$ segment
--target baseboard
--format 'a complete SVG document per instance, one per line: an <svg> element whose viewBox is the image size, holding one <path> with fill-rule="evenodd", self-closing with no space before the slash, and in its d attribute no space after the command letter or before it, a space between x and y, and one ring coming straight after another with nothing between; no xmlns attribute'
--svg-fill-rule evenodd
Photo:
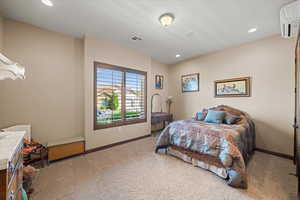
<svg viewBox="0 0 300 200"><path fill-rule="evenodd" d="M255 148L255 150L261 152L276 156L287 159L294 160L294 157L290 155L276 152L271 151L259 148Z"/></svg>
<svg viewBox="0 0 300 200"><path fill-rule="evenodd" d="M72 158L80 156L85 154L85 151L84 153L80 153L75 155L68 156L63 158L55 159L57 160L48 161L48 164L52 164L56 162L58 162Z"/></svg>
<svg viewBox="0 0 300 200"><path fill-rule="evenodd" d="M115 143L99 147L91 149L85 151L85 153L90 153L103 150L106 149L116 146L131 142L142 139L152 136L150 135L151 134L147 135L131 139Z"/></svg>

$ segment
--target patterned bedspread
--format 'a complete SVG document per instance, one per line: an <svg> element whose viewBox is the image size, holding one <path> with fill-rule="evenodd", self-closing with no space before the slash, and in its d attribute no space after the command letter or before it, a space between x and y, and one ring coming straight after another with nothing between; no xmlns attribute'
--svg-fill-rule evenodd
<svg viewBox="0 0 300 200"><path fill-rule="evenodd" d="M253 122L248 114L241 112L241 119L236 125L218 124L206 123L202 121L197 121L193 119L175 121L167 126L158 138L156 146L156 151L162 148L166 148L171 145L174 145L197 153L209 155L217 158L223 165L226 169L228 176L226 180L230 186L242 188L247 188L247 181L246 164L253 152L255 147L255 128Z"/></svg>

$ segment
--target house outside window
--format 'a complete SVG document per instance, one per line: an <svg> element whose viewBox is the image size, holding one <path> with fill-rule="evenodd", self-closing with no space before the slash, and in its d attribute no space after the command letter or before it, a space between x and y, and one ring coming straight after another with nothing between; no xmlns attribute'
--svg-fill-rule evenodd
<svg viewBox="0 0 300 200"><path fill-rule="evenodd" d="M130 124L146 122L147 118L147 72L100 63L96 62L94 64L94 96L95 94L94 103L94 130L125 125Z"/></svg>

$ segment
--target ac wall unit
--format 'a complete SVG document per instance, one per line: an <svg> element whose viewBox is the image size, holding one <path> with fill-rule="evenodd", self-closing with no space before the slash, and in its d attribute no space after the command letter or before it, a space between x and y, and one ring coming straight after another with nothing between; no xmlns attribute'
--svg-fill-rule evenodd
<svg viewBox="0 0 300 200"><path fill-rule="evenodd" d="M280 16L281 32L282 37L287 38L291 38L297 36L300 22L300 0L298 0L285 6L281 8L280 12Z"/></svg>

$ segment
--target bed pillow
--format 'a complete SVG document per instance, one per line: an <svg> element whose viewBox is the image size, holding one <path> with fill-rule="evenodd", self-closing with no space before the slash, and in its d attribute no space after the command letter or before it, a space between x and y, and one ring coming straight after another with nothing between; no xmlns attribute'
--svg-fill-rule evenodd
<svg viewBox="0 0 300 200"><path fill-rule="evenodd" d="M200 121L204 121L205 117L206 118L208 111L208 109L203 109L202 112L202 117Z"/></svg>
<svg viewBox="0 0 300 200"><path fill-rule="evenodd" d="M240 117L238 116L227 113L226 114L224 121L225 123L230 125L235 124L240 120Z"/></svg>
<svg viewBox="0 0 300 200"><path fill-rule="evenodd" d="M215 123L219 124L223 123L226 113L223 111L208 110L207 114L204 121L205 122L211 123Z"/></svg>
<svg viewBox="0 0 300 200"><path fill-rule="evenodd" d="M202 112L197 112L196 114L196 118L195 119L199 121L203 121L202 117L203 118Z"/></svg>

